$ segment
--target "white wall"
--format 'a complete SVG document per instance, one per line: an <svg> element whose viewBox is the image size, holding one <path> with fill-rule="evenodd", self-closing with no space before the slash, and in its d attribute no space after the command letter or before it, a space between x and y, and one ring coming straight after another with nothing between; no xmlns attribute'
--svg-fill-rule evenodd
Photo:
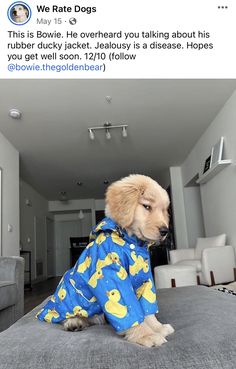
<svg viewBox="0 0 236 369"><path fill-rule="evenodd" d="M92 220L91 211L88 211L84 210L83 213L84 214L84 218L83 219L79 219L78 217L78 213L62 214L55 214L54 216L54 220L56 223L59 222L68 223L68 225L71 221L72 223L76 224L76 229L77 233L75 237L85 237L89 235L91 231L92 227Z"/></svg>
<svg viewBox="0 0 236 369"><path fill-rule="evenodd" d="M36 260L43 260L43 276L40 278L45 278L47 274L47 256L46 233L46 217L52 217L52 215L48 213L48 201L43 197L33 188L28 184L22 180L20 182L20 234L21 246L25 250L31 251L32 259L32 280L36 280ZM26 200L30 200L31 206L26 206ZM36 230L38 231L36 240Z"/></svg>
<svg viewBox="0 0 236 369"><path fill-rule="evenodd" d="M186 220L188 240L188 247L193 249L196 245L196 241L198 237L205 237L205 232L203 219L200 189L199 185L194 187L184 187L184 200Z"/></svg>
<svg viewBox="0 0 236 369"><path fill-rule="evenodd" d="M19 153L0 132L0 168L2 168L2 250L0 250L0 255L5 256L19 256ZM12 232L8 232L8 224L12 226Z"/></svg>
<svg viewBox="0 0 236 369"><path fill-rule="evenodd" d="M175 236L176 248L188 248L188 239L186 219L183 188L181 168L179 167L170 167L171 191L172 204L173 214L174 227L175 231Z"/></svg>
<svg viewBox="0 0 236 369"><path fill-rule="evenodd" d="M169 168L166 169L158 173L158 181L161 186L166 189L168 188L171 182L170 176L170 172Z"/></svg>
<svg viewBox="0 0 236 369"><path fill-rule="evenodd" d="M200 188L201 192L202 206L204 221L206 236L214 236L221 233L227 233L227 244L236 245L236 170L235 166L236 158L236 92L234 92L212 123L204 133L186 159L182 166L182 176L184 185L190 181L197 173L202 173L205 160L211 151L211 147L218 141L221 136L225 136L224 151L224 158L233 160L233 164L228 167L214 177Z"/></svg>

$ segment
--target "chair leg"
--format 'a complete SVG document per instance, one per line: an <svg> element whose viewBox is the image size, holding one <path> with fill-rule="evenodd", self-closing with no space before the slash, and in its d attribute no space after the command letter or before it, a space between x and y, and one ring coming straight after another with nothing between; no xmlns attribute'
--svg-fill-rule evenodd
<svg viewBox="0 0 236 369"><path fill-rule="evenodd" d="M236 268L233 268L234 272L234 281L236 281Z"/></svg>
<svg viewBox="0 0 236 369"><path fill-rule="evenodd" d="M213 271L210 271L211 285L212 286L216 285L215 284L215 280Z"/></svg>
<svg viewBox="0 0 236 369"><path fill-rule="evenodd" d="M200 285L200 278L198 274L197 277L197 285Z"/></svg>
<svg viewBox="0 0 236 369"><path fill-rule="evenodd" d="M171 280L171 286L172 288L176 287L176 282L174 278L172 279Z"/></svg>

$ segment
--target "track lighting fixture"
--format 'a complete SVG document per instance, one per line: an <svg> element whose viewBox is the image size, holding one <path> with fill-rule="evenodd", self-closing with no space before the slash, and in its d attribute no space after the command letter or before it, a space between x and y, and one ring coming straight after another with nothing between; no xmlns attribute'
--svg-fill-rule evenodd
<svg viewBox="0 0 236 369"><path fill-rule="evenodd" d="M94 133L92 129L89 129L89 136L92 141L93 139L94 141L95 137Z"/></svg>
<svg viewBox="0 0 236 369"><path fill-rule="evenodd" d="M109 122L105 122L103 126L93 127L88 128L89 136L91 140L94 140L95 138L95 132L93 131L100 130L105 130L105 136L107 140L110 140L111 138L111 130L114 129L119 129L119 127L122 131L122 137L125 138L127 137L127 129L128 125L124 124L120 125L113 125Z"/></svg>
<svg viewBox="0 0 236 369"><path fill-rule="evenodd" d="M122 134L123 138L126 138L127 136L127 130L126 126L123 126L122 129Z"/></svg>
<svg viewBox="0 0 236 369"><path fill-rule="evenodd" d="M106 129L106 139L109 140L111 139L111 135L109 129Z"/></svg>

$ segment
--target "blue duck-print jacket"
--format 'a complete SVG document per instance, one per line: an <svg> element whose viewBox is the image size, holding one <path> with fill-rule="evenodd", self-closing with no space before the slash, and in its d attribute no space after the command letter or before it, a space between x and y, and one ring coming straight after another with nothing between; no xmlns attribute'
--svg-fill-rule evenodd
<svg viewBox="0 0 236 369"><path fill-rule="evenodd" d="M109 322L117 332L121 332L144 321L144 317L148 315L157 313L158 308L153 278L151 273L149 255L147 247L147 243L139 240L134 236L129 236L126 231L122 229L110 218L106 218L94 228L90 236L90 242L79 258L74 267L66 272L62 278L54 294L41 311L37 314L37 318L42 321L58 323L68 318L77 316L90 317L96 314L104 313Z"/></svg>

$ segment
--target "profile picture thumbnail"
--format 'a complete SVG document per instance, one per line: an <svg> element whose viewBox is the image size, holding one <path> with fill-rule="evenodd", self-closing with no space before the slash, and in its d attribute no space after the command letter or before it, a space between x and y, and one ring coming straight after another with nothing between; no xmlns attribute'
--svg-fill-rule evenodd
<svg viewBox="0 0 236 369"><path fill-rule="evenodd" d="M28 4L27 4L23 2L15 2L9 6L8 11L8 17L11 22L16 25L22 25L28 22L31 17L31 10Z"/></svg>

